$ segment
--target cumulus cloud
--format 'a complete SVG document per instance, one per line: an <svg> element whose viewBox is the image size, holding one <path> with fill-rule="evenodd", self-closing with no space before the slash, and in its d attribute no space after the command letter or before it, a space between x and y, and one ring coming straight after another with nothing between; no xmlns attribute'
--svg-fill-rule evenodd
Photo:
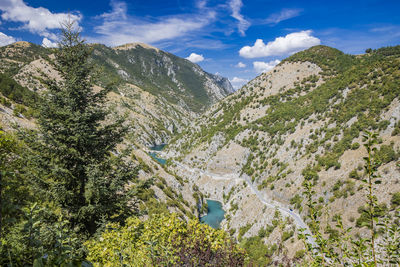
<svg viewBox="0 0 400 267"><path fill-rule="evenodd" d="M242 8L243 4L241 0L231 0L229 3L232 13L231 16L237 20L238 20L238 31L240 35L244 36L245 34L245 32L250 26L251 25L249 21L248 22L240 12L241 8Z"/></svg>
<svg viewBox="0 0 400 267"><path fill-rule="evenodd" d="M276 65L280 63L280 61L278 60L275 60L267 62L257 61L253 62L253 66L256 72L259 73L266 72L270 70L276 66Z"/></svg>
<svg viewBox="0 0 400 267"><path fill-rule="evenodd" d="M58 47L58 44L55 42L53 42L45 37L46 38L43 38L42 42L42 46L48 48L54 48Z"/></svg>
<svg viewBox="0 0 400 267"><path fill-rule="evenodd" d="M187 58L186 56L186 59L194 63L197 63L203 61L204 59L203 55L200 55L195 53L191 53Z"/></svg>
<svg viewBox="0 0 400 267"><path fill-rule="evenodd" d="M240 68L245 68L246 66L247 65L241 62L239 62L239 63L234 66Z"/></svg>
<svg viewBox="0 0 400 267"><path fill-rule="evenodd" d="M10 36L7 35L1 32L0 33L0 46L5 46L12 43L16 42L16 39L14 37Z"/></svg>
<svg viewBox="0 0 400 267"><path fill-rule="evenodd" d="M246 79L241 78L237 77L232 78L234 79L230 79L230 81L234 89L236 90L240 88L249 81Z"/></svg>
<svg viewBox="0 0 400 267"><path fill-rule="evenodd" d="M265 22L269 24L277 24L282 21L287 20L294 17L299 16L302 10L303 9L282 9L281 12L272 14L267 18Z"/></svg>
<svg viewBox="0 0 400 267"><path fill-rule="evenodd" d="M101 24L95 27L94 30L97 35L87 39L90 41L103 43L109 45L118 45L126 43L135 42L154 43L181 37L200 29L211 23L215 19L216 15L215 11L209 10L195 14L166 16L155 19L147 18L146 19L129 16L127 13L127 6L125 2L111 1L111 11L98 16L97 19L102 20Z"/></svg>
<svg viewBox="0 0 400 267"><path fill-rule="evenodd" d="M82 17L79 13L70 14L66 13L53 13L46 8L40 7L35 8L27 5L21 0L0 0L0 9L2 12L1 17L3 20L22 23L22 26L18 29L24 29L36 34L47 37L55 35L48 31L50 30L60 28L60 23L69 20L75 21L79 22Z"/></svg>
<svg viewBox="0 0 400 267"><path fill-rule="evenodd" d="M312 35L312 30L306 30L308 31L303 31L291 33L283 37L279 37L272 41L265 44L262 39L257 39L253 46L245 46L241 48L239 52L240 56L247 58L251 58L273 56L281 55L290 54L303 50L312 46L320 44L320 40Z"/></svg>

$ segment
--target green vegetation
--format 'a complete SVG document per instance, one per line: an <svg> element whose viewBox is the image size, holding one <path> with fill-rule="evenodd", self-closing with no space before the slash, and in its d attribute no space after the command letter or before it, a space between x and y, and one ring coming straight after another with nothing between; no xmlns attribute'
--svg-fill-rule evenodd
<svg viewBox="0 0 400 267"><path fill-rule="evenodd" d="M339 180L335 183L332 189L332 193L333 191L334 198L343 198L341 197L347 198L349 194L352 195L356 194L355 193L354 190L355 182L349 179L345 181ZM344 189L343 187L344 185Z"/></svg>
<svg viewBox="0 0 400 267"><path fill-rule="evenodd" d="M371 49L370 54L371 52L375 54L386 56L400 55L400 46L395 46L393 47L383 47L378 49L372 50Z"/></svg>
<svg viewBox="0 0 400 267"><path fill-rule="evenodd" d="M128 219L125 226L114 224L107 225L106 230L97 238L90 240L85 244L88 250L88 258L96 266L129 266L133 263L138 266L242 266L245 258L245 252L229 238L228 234L221 230L216 230L204 224L200 224L198 220L191 220L187 223L179 219L173 214L166 216L154 216L144 222L134 217Z"/></svg>
<svg viewBox="0 0 400 267"><path fill-rule="evenodd" d="M28 118L35 116L36 117L38 112L36 107L39 104L40 98L38 94L20 85L13 79L6 74L0 72L0 103L10 108L11 108L13 104L13 112L14 116L18 116L22 115ZM3 98L1 94L4 96Z"/></svg>
<svg viewBox="0 0 400 267"><path fill-rule="evenodd" d="M393 147L394 145L393 141L390 145L381 145L379 151L378 149L375 153L375 156L380 166L381 164L385 164L387 163L398 159L400 155L397 153L395 151Z"/></svg>
<svg viewBox="0 0 400 267"><path fill-rule="evenodd" d="M17 61L27 63L40 58L40 57L44 58L48 58L48 56L51 52L51 50L47 49L40 45L38 45L31 43L26 43L26 45L9 45L13 47L12 51L8 50L9 46L6 46L0 47L0 54L2 58L8 58Z"/></svg>
<svg viewBox="0 0 400 267"><path fill-rule="evenodd" d="M28 160L25 153L27 147L13 136L0 131L0 180L1 184L0 193L1 210L0 217L0 265L5 266L10 265L24 266L31 265L35 262L36 266L72 264L84 263L83 259L83 251L81 248L81 244L76 233L70 226L69 221L64 218L59 209L54 202L44 200L43 195L39 195L37 189L33 183L32 174L37 170L29 168L26 164ZM47 255L46 259L42 256ZM40 201L39 205L36 201Z"/></svg>
<svg viewBox="0 0 400 267"><path fill-rule="evenodd" d="M0 93L1 93L6 97L14 102L18 104L23 104L26 106L32 107L36 105L39 100L39 98L38 94L24 87L23 87L17 83L11 78L8 75L0 73Z"/></svg>
<svg viewBox="0 0 400 267"><path fill-rule="evenodd" d="M1 205L0 220L0 233L3 233L4 229L8 228L12 221L21 216L20 206L24 206L26 202L31 196L24 186L26 182L26 178L15 171L20 169L23 163L21 159L17 156L21 153L21 146L13 136L5 133L0 129L0 185L1 183L0 192L0 201Z"/></svg>
<svg viewBox="0 0 400 267"><path fill-rule="evenodd" d="M249 252L249 258L247 264L251 265L260 266L267 266L271 264L272 263L272 259L271 258L278 248L279 247L275 244L269 245L264 243L264 242L261 237L256 236L255 237L251 237L249 238L243 239L240 245L247 251Z"/></svg>
<svg viewBox="0 0 400 267"><path fill-rule="evenodd" d="M292 206L293 204L296 209L300 209L301 207L301 206L303 199L299 194L297 194L292 198L290 199L290 203Z"/></svg>
<svg viewBox="0 0 400 267"><path fill-rule="evenodd" d="M375 185L380 183L379 177L377 171L380 162L378 158L379 150L375 147L377 143L377 135L369 132L364 137L366 141L365 147L369 155L364 158L365 162L365 175L361 181L363 183L366 194L366 203L359 208L360 217L356 222L356 226L361 227L367 226L370 233L368 238L354 237L350 235L351 227L345 228L340 215L334 215L335 226L328 225L325 232L330 234L327 237L323 234L319 217L320 213L313 198L314 193L312 183L306 180L304 182L304 186L305 190L304 194L307 199L308 214L310 229L317 245L314 247L306 241L306 235L300 234L307 249L308 261L308 266L330 266L334 265L343 266L351 265L360 266L397 266L400 261L400 256L399 251L400 241L399 237L400 229L398 222L400 218L400 209L394 210L394 219L388 214L386 204L379 204L375 192ZM378 251L376 242L378 234L382 234L382 241L379 245L380 249Z"/></svg>
<svg viewBox="0 0 400 267"><path fill-rule="evenodd" d="M241 240L243 235L254 225L252 224L247 224L244 226L239 228L239 233L238 238L239 242Z"/></svg>
<svg viewBox="0 0 400 267"><path fill-rule="evenodd" d="M400 192L396 192L395 195L394 193L391 199L391 203L393 208L396 208L400 206Z"/></svg>
<svg viewBox="0 0 400 267"><path fill-rule="evenodd" d="M356 221L356 226L359 227L364 227L364 226L369 228L371 227L370 222L370 216L368 208L368 206L360 206L358 209L358 214L359 212L360 216ZM376 218L383 218L385 215L388 209L385 203L380 203L382 204L377 204L374 208L374 213L373 217Z"/></svg>
<svg viewBox="0 0 400 267"><path fill-rule="evenodd" d="M287 58L280 63L281 65L285 62L294 62L298 61L303 62L310 62L316 64L324 70L324 75L333 75L342 72L346 70L352 66L355 59L355 57L344 53L336 49L322 45L318 45L306 50L297 53Z"/></svg>

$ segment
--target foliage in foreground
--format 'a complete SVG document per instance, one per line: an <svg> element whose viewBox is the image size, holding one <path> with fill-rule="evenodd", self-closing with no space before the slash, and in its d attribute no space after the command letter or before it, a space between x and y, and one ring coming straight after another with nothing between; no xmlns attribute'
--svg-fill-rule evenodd
<svg viewBox="0 0 400 267"><path fill-rule="evenodd" d="M201 223L197 220L191 220L187 222L180 220L175 214L169 215L154 216L144 222L135 217L128 218L125 226L114 224L108 225L108 229L98 238L90 240L85 244L89 252L87 258L97 266L242 266L245 258L245 254L243 250L231 240L228 234L222 230L217 230Z"/></svg>
<svg viewBox="0 0 400 267"><path fill-rule="evenodd" d="M309 177L305 177L304 185L310 223L310 228L313 234L312 237L315 241L316 245L314 246L306 241L306 235L302 234L300 235L304 242L307 249L310 266L398 266L400 262L400 209L393 206L395 219L388 214L382 219L377 215L381 210L377 197L374 190L375 186L381 183L380 177L378 173L378 168L381 164L376 146L377 142L377 134L369 132L363 136L366 142L364 145L368 154L364 159L365 163L364 167L365 174L362 180L366 195L365 221L361 225L369 228L369 236L363 237L354 237L350 235L351 227L344 227L341 216L337 216L334 220L336 224L333 228L328 225L327 229L330 229L328 237L322 229L320 221L320 213L317 207L317 202L313 200L314 191L313 190L313 184ZM380 241L378 244L377 239L380 233Z"/></svg>

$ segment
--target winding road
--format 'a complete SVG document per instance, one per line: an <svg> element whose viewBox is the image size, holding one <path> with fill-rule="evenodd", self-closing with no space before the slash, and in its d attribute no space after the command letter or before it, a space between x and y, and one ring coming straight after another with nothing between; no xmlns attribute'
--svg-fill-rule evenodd
<svg viewBox="0 0 400 267"><path fill-rule="evenodd" d="M283 215L292 217L296 226L298 230L303 229L303 233L307 236L307 242L312 245L313 248L317 247L315 240L308 226L302 219L299 214L287 207L283 206L283 204L275 201L271 199L264 199L260 192L254 185L251 181L249 176L245 175L239 176L234 173L223 175L223 176L215 174L195 168L190 167L184 164L178 162L174 162L177 166L186 170L192 173L197 173L201 175L205 175L213 179L218 180L231 180L233 179L244 180L251 189L252 191L262 203L268 207L279 210Z"/></svg>

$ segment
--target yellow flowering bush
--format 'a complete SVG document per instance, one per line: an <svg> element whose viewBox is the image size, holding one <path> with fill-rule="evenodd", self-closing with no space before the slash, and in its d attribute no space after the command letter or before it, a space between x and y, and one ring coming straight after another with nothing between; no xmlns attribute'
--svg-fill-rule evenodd
<svg viewBox="0 0 400 267"><path fill-rule="evenodd" d="M87 259L97 266L204 266L242 266L245 258L245 253L235 242L231 240L228 234L222 230L217 230L200 223L196 220L184 221L178 218L176 214L166 214L152 217L145 221L132 217L127 220L125 226L121 226L117 224L112 224L108 225L107 230L98 238L87 241L85 245L88 250L88 255Z"/></svg>

